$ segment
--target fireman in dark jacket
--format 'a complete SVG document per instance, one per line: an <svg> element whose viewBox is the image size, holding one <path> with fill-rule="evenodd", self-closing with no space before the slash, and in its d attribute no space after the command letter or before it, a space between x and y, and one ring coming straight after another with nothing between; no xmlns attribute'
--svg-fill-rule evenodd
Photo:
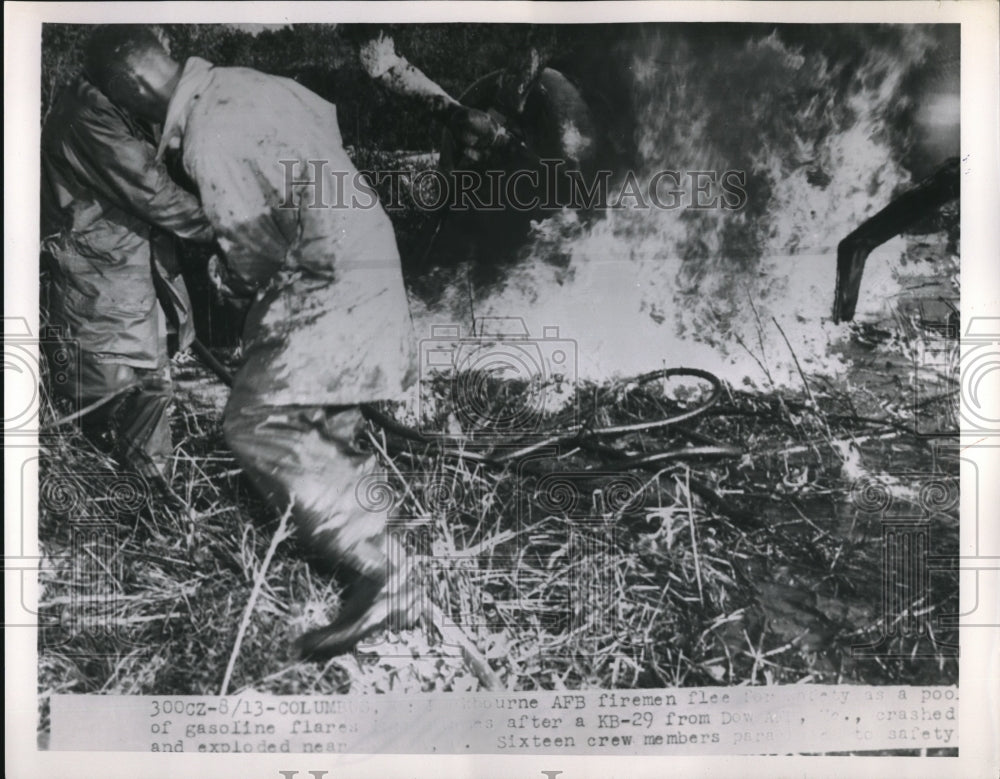
<svg viewBox="0 0 1000 779"><path fill-rule="evenodd" d="M60 388L86 405L130 386L134 388L84 417L84 431L102 438L111 427L117 428L117 455L148 476L163 475L172 450L167 412L171 396L167 341L168 324L176 328L179 350L187 347L193 338L190 301L176 262L174 237L207 242L214 236L197 199L173 181L157 157L153 131L110 102L84 73L58 97L43 127L41 149L42 254L50 271L49 320L62 333L55 343L78 351L78 368ZM162 279L154 287L154 272Z"/></svg>

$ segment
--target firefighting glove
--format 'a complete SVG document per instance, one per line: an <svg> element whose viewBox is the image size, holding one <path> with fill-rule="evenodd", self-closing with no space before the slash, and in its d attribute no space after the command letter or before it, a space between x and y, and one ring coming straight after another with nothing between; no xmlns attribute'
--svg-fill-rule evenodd
<svg viewBox="0 0 1000 779"><path fill-rule="evenodd" d="M513 136L492 113L457 104L450 109L447 124L449 130L456 141L459 150L458 159L473 162L482 162L494 152L507 148L515 143Z"/></svg>
<svg viewBox="0 0 1000 779"><path fill-rule="evenodd" d="M240 310L246 309L251 303L253 298L237 293L229 283L230 275L229 271L223 260L217 254L213 254L207 264L207 272L215 293L217 303L230 305Z"/></svg>

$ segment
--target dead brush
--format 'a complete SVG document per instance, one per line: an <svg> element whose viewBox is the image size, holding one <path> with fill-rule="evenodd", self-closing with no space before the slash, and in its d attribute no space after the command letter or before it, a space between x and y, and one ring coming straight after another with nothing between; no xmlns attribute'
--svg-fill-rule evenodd
<svg viewBox="0 0 1000 779"><path fill-rule="evenodd" d="M904 474L893 488L905 500L914 500L932 458L926 441L913 431L913 410L898 402L857 406L865 394L813 379L811 393L726 391L719 405L695 422L624 437L596 449L570 445L497 465L475 456L499 448L485 422L474 445L441 447L409 441L372 426L368 442L384 461L386 483L393 485L393 523L411 528L409 549L423 564L427 597L445 631L428 626L393 634L322 666L294 661L288 651L293 636L331 620L337 609L338 583L305 563L292 540L274 542L278 519L254 495L220 436L220 411L200 366L180 365L173 423L177 446L169 495L138 485L68 425L41 439L39 537L43 554L39 678L43 699L53 692L218 693L231 660L231 692L250 688L275 693L478 689L481 683L468 658L477 654L506 689L544 689L831 681L863 683L939 683L957 678L957 660L946 651L947 628L908 632L886 619L912 621L957 608L957 580L936 581L932 601L916 603L903 617L882 614L883 570L880 517L859 509L851 482L880 463ZM668 412L691 399L653 388L614 383L576 389L576 417L555 411L538 417L544 430L591 418L601 425L622 424ZM736 459L686 457L641 468L622 467L620 454L693 446L704 440L725 441L745 452ZM957 554L957 503L946 504L927 521L942 555ZM892 636L894 656L857 657L851 648L884 634ZM450 389L430 386L442 425L455 413ZM44 396L41 424L65 413ZM510 389L485 397L511 404L524 402ZM939 458L938 471L957 476L957 463Z"/></svg>

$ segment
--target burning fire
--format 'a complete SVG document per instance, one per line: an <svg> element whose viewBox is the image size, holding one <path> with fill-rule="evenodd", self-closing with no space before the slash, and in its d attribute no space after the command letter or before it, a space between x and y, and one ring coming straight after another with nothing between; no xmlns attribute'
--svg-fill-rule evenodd
<svg viewBox="0 0 1000 779"><path fill-rule="evenodd" d="M906 108L915 122L926 113L939 125L952 97L938 93L934 105L920 105L912 74L941 56L942 38L929 28L901 27L870 32L852 28L838 44L792 45L781 32L708 40L665 28L642 38L632 59L633 103L638 109L638 179L644 183L659 170L746 171L748 199L745 208L616 210L586 225L573 212L560 212L537 223L520 262L494 287L476 290L470 303L475 317L522 317L534 336L550 325L577 342L579 377L598 380L677 365L708 369L736 385L801 386L795 356L804 372L838 376L850 368L837 346L847 337L848 327L831 323L837 242L891 200L912 178L902 161L912 140L898 125ZM856 319L874 321L888 317L908 274L934 275L933 267L902 266L905 239L896 238L874 251L868 262ZM418 333L444 318L469 323L469 295L463 279L444 298L442 308L417 316Z"/></svg>

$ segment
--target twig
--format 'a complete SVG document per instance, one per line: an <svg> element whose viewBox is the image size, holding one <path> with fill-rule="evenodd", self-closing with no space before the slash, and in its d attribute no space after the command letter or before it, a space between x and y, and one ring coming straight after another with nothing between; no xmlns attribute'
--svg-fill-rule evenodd
<svg viewBox="0 0 1000 779"><path fill-rule="evenodd" d="M870 441L887 440L901 435L900 431L893 431L883 434L846 439L831 439L826 442L836 449L850 444L855 444L859 445ZM803 444L779 449L760 450L753 453L752 459L762 456L772 456L798 454L815 450L815 444Z"/></svg>
<svg viewBox="0 0 1000 779"><path fill-rule="evenodd" d="M436 604L430 603L423 615L433 626L445 643L458 646L466 664L478 679L483 688L488 691L502 690L503 686L500 680L490 666L486 659L472 641L462 630L453 625L448 625L442 610Z"/></svg>
<svg viewBox="0 0 1000 779"><path fill-rule="evenodd" d="M427 513L419 500L412 490L408 481L404 478L385 448L372 434L369 429L366 434L372 444L382 456L387 464L401 481L405 489L403 500L408 496L412 497L416 509L420 516L426 516Z"/></svg>
<svg viewBox="0 0 1000 779"><path fill-rule="evenodd" d="M515 533L509 530L500 532L495 536L472 546L467 547L460 550L464 556L475 557L494 550L496 546L506 542L516 537Z"/></svg>
<svg viewBox="0 0 1000 779"><path fill-rule="evenodd" d="M754 316L758 343L761 350L761 360L766 363L767 359L763 335L763 328L757 308L754 304L752 297L748 291L747 297ZM761 365L769 381L774 388L774 381L769 371L765 365Z"/></svg>
<svg viewBox="0 0 1000 779"><path fill-rule="evenodd" d="M640 489L635 492L627 502L616 511L613 517L613 521L616 522L620 520L624 514L625 510L635 501L637 497L645 493L648 488L655 482L659 485L659 478L668 471L673 470L675 466L671 465L658 471L649 479L644 483Z"/></svg>
<svg viewBox="0 0 1000 779"><path fill-rule="evenodd" d="M772 322L774 323L786 344L792 357L797 370L803 383L804 387L813 409L818 409L818 406L796 355L783 329L776 319L772 315Z"/></svg>
<svg viewBox="0 0 1000 779"><path fill-rule="evenodd" d="M773 381L768 370L747 345L738 333L733 333L734 337L738 344L746 351L762 370L767 378L773 387Z"/></svg>
<svg viewBox="0 0 1000 779"><path fill-rule="evenodd" d="M46 427L51 428L57 428L76 420L108 403L124 393L140 386L142 382L133 382L108 394L73 413L47 424Z"/></svg>
<svg viewBox="0 0 1000 779"><path fill-rule="evenodd" d="M330 658L326 663L321 671L314 680L309 693L315 693L320 682L327 672L338 659L336 656Z"/></svg>
<svg viewBox="0 0 1000 779"><path fill-rule="evenodd" d="M688 516L695 570L700 602L704 605L704 598L699 556L697 546L690 486L690 469L685 469L686 473L686 486L688 509Z"/></svg>
<svg viewBox="0 0 1000 779"><path fill-rule="evenodd" d="M227 694L235 664L247 628L262 587L272 558L277 547L288 535L288 521L291 515L294 504L294 496L290 496L288 507L283 514L255 579L253 587L239 627L234 645L224 676L219 695L223 697Z"/></svg>

